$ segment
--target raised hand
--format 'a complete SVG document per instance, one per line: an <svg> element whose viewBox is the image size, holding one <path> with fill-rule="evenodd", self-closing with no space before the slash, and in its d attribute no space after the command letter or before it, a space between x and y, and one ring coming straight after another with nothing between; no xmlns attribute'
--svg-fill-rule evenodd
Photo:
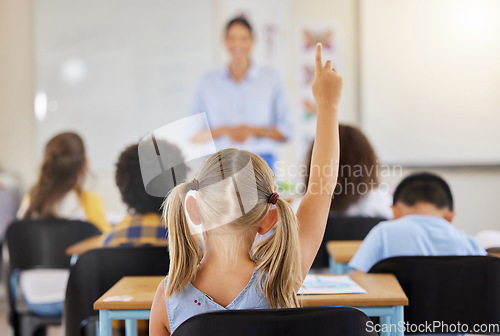
<svg viewBox="0 0 500 336"><path fill-rule="evenodd" d="M323 238L338 174L339 146L338 123L338 108L343 83L342 79L332 67L331 61L327 61L323 67L321 56L321 43L316 45L316 65L315 76L312 86L314 96L317 103L316 135L312 153L311 164L308 189L297 211L297 216L299 223L299 232L302 255L302 272L304 279L307 274L321 244Z"/></svg>
<svg viewBox="0 0 500 336"><path fill-rule="evenodd" d="M337 108L340 100L343 83L342 77L338 75L337 71L332 68L332 63L328 59L323 67L321 51L323 50L320 42L316 46L316 56L315 77L312 83L312 91L318 107L324 107L328 109L317 109L320 111L329 111L331 107Z"/></svg>

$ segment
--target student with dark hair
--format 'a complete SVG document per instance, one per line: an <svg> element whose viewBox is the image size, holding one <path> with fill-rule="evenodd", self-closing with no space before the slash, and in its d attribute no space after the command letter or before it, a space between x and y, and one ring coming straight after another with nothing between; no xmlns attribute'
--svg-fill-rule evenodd
<svg viewBox="0 0 500 336"><path fill-rule="evenodd" d="M105 246L166 246L167 240L167 231L165 223L161 219L163 198L148 195L144 186L140 168L138 148L138 144L134 144L126 148L120 155L116 167L115 180L121 194L122 199L127 206L129 213L124 220L115 227L104 237L103 244ZM182 162L182 152L174 145L164 142L157 144L162 147L162 151L169 154L173 162ZM180 169L179 174L186 173L188 169ZM176 176L180 180L185 180L186 176Z"/></svg>
<svg viewBox="0 0 500 336"><path fill-rule="evenodd" d="M292 117L291 112L280 77L273 69L256 64L251 58L251 51L254 41L254 34L250 23L243 17L237 17L227 23L224 33L224 42L230 57L229 64L217 69L210 71L203 76L198 85L191 111L194 114L205 112L210 129L204 129L194 136L193 141L204 142L214 139L217 149L236 148L251 151L261 156L273 169L279 150L280 144L289 139L293 132Z"/></svg>
<svg viewBox="0 0 500 336"><path fill-rule="evenodd" d="M379 186L379 165L377 156L369 140L359 128L349 125L339 124L340 150L339 172L330 210L335 216L343 216L380 217L388 219L392 218L391 203L391 196L389 191L383 191ZM312 145L307 157L308 160L305 181L307 187L311 166Z"/></svg>
<svg viewBox="0 0 500 336"><path fill-rule="evenodd" d="M478 242L472 237L451 225L455 214L452 194L449 186L440 176L425 172L411 175L402 180L394 193L392 209L394 214L394 220L383 222L374 227L364 240L360 248L350 262L348 266L359 271L366 272L380 260L396 256L479 255L486 255L485 250L479 246Z"/></svg>

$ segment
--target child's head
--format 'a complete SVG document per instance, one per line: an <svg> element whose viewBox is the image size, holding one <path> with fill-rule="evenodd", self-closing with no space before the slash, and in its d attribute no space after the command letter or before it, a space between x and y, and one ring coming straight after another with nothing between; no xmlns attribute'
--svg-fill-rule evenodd
<svg viewBox="0 0 500 336"><path fill-rule="evenodd" d="M340 151L340 158L337 182L332 201L330 210L341 214L348 210L350 206L356 203L368 192L379 185L378 172L378 159L374 150L368 139L365 135L359 128L348 125L341 125L339 127ZM307 167L306 185L308 183L313 146L312 145L308 155L309 161Z"/></svg>
<svg viewBox="0 0 500 336"><path fill-rule="evenodd" d="M441 217L451 222L454 216L454 212L453 199L450 187L441 177L431 173L424 172L410 175L401 181L394 192L393 203L392 208L396 219L407 215L414 214L427 215Z"/></svg>
<svg viewBox="0 0 500 336"><path fill-rule="evenodd" d="M157 213L161 214L161 208L164 198L151 196L147 193L145 189L141 172L139 159L138 144L134 144L126 148L120 155L116 164L115 180L116 184L120 191L123 202L127 205L128 209L134 213L138 214ZM176 162L182 160L182 154L179 148L169 143L159 140L158 142L164 152L169 154L169 159ZM184 174L184 176L178 176L179 179L185 180L187 171L183 170L179 172ZM174 187L171 184L170 188Z"/></svg>
<svg viewBox="0 0 500 336"><path fill-rule="evenodd" d="M299 276L300 268L298 231L296 218L289 204L280 198L276 199L277 217L268 198L278 191L272 171L262 158L249 152L235 149L225 149L211 156L202 166L197 175L195 183L189 181L174 188L166 200L164 212L169 231L170 267L166 295L170 296L178 292L193 279L198 264L201 258L201 252L190 232L186 216L186 212L194 224L199 225L203 228L206 248L212 248L206 244L221 244L216 248L227 248L232 249L248 245L249 253L257 268L267 275L262 285L267 299L272 307L292 307L298 305L295 297L294 286L300 284ZM276 221L280 221L271 236L257 246L252 246L257 233L264 234L272 228ZM228 251L228 256L235 255Z"/></svg>
<svg viewBox="0 0 500 336"><path fill-rule="evenodd" d="M44 156L40 171L39 179L30 192L30 204L25 216L28 218L36 215L43 218L55 216L54 209L55 203L64 197L70 190L74 189L80 192L83 182L83 178L87 168L87 162L83 140L76 133L66 132L53 137L45 146Z"/></svg>

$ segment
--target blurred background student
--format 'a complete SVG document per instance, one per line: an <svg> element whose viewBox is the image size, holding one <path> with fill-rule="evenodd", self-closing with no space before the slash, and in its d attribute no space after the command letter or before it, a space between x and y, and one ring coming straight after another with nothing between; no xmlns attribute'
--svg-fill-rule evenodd
<svg viewBox="0 0 500 336"><path fill-rule="evenodd" d="M166 246L167 240L167 232L166 225L161 219L163 198L149 195L145 189L141 173L137 143L126 148L120 155L116 164L115 180L123 201L126 205L128 209L128 215L107 234L103 241L103 245L108 247L113 246ZM168 153L169 157L167 160L172 160L172 162L184 162L182 153L178 147L164 141L157 141L163 153ZM186 180L187 166L186 169L177 169L177 177L181 181ZM166 189L165 194L169 193Z"/></svg>
<svg viewBox="0 0 500 336"><path fill-rule="evenodd" d="M83 185L88 171L88 163L83 141L77 133L67 132L56 135L46 144L42 163L38 180L29 193L23 200L17 214L18 219L28 218L32 219L53 217L69 219L77 219L91 222L103 232L109 231L110 226L105 217L103 202L97 194L83 189Z"/></svg>
<svg viewBox="0 0 500 336"><path fill-rule="evenodd" d="M225 45L230 57L230 64L206 73L199 82L191 112L195 114L205 112L211 130L203 130L192 139L198 141L208 141L211 135L218 149L229 148L233 147L250 151L260 155L273 169L279 150L279 144L289 139L293 133L291 112L282 83L277 73L272 68L257 65L251 58L251 51L254 41L253 31L249 22L243 17L237 17L228 22L225 29Z"/></svg>
<svg viewBox="0 0 500 336"><path fill-rule="evenodd" d="M392 212L391 207L392 201L389 190L383 190L379 188L379 166L378 159L372 146L367 138L358 128L347 125L339 125L340 149L340 158L338 178L331 205L330 211L337 216L360 217L373 217L392 218ZM311 150L308 155L307 174L304 181L308 185L311 166Z"/></svg>
<svg viewBox="0 0 500 336"><path fill-rule="evenodd" d="M38 180L29 193L24 199L18 212L18 219L60 218L81 220L90 222L97 226L102 232L108 231L110 227L106 220L103 204L99 196L91 192L83 190L83 185L88 168L84 144L80 136L74 133L66 132L53 137L46 146ZM69 270L51 269L27 270L20 273L20 287L29 310L37 315L46 316L60 316L62 312Z"/></svg>

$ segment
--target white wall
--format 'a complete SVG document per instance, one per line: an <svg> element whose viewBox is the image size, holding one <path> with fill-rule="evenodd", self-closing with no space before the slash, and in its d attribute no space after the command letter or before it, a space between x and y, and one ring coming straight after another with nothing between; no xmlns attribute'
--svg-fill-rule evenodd
<svg viewBox="0 0 500 336"><path fill-rule="evenodd" d="M0 140L0 169L16 172L25 184L33 181L36 171L35 149L34 145L35 137L35 123L33 115L33 63L32 2L28 0L0 0Z"/></svg>
<svg viewBox="0 0 500 336"><path fill-rule="evenodd" d="M39 162L35 155L35 123L33 111L33 63L32 0L0 0L0 168L18 173L25 188L34 182L37 172ZM456 199L457 216L455 224L470 233L475 233L481 229L492 228L500 229L500 211L498 191L500 187L500 169L468 169L464 170L442 169L436 171L450 182ZM304 20L334 20L341 28L343 74L345 83L344 94L344 120L354 124L358 124L357 61L356 20L357 0L332 0L328 1L314 0L310 1L292 0L290 4L291 20L292 25ZM90 178L89 185L104 197L106 208L117 213L124 211L112 174ZM297 77L291 72L286 79L290 97L293 97L293 79ZM216 0L216 22L221 16L221 0ZM399 175L384 180L393 186L400 178ZM219 32L223 23L219 23L215 30ZM412 170L404 168L403 176ZM293 62L293 50L289 51Z"/></svg>

